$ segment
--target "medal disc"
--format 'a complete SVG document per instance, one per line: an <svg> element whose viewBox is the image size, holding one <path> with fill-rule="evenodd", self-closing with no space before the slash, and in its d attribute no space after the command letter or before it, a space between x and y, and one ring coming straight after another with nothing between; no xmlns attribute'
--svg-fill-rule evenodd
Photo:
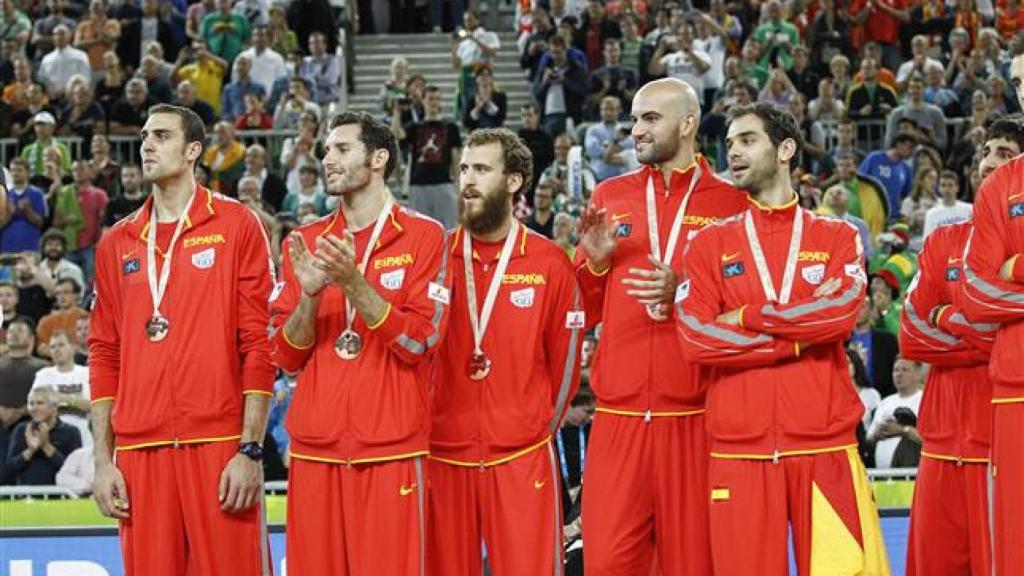
<svg viewBox="0 0 1024 576"><path fill-rule="evenodd" d="M669 316L668 311L668 307L662 303L650 304L645 307L648 316L652 319L659 322L668 320Z"/></svg>
<svg viewBox="0 0 1024 576"><path fill-rule="evenodd" d="M469 359L468 368L468 374L470 379L475 380L481 380L487 377L491 369L491 362L488 356L484 352L473 353Z"/></svg>
<svg viewBox="0 0 1024 576"><path fill-rule="evenodd" d="M356 358L360 353L363 346L363 342L359 334L351 330L345 330L338 338L335 343L335 350L337 355L344 360L351 360Z"/></svg>
<svg viewBox="0 0 1024 576"><path fill-rule="evenodd" d="M155 343L163 341L167 336L169 329L169 322L166 317L159 314L155 314L146 322L145 329L148 340Z"/></svg>

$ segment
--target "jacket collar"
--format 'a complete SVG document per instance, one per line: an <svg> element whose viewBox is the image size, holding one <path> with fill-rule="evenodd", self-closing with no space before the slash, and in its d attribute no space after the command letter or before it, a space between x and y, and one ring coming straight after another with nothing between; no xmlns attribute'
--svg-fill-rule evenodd
<svg viewBox="0 0 1024 576"><path fill-rule="evenodd" d="M463 242L463 226L460 225L454 229L449 240L450 249L450 253L461 257ZM514 250L511 256L512 258L526 256L528 229L524 224L520 223L519 232L518 248ZM474 260L480 261L480 256L474 248L472 255ZM500 258L500 251L494 255L495 262Z"/></svg>
<svg viewBox="0 0 1024 576"><path fill-rule="evenodd" d="M185 215L185 230L189 230L198 226L215 216L214 201L214 193L207 188L197 185L194 193L195 197L189 210ZM141 208L136 211L129 219L128 225L132 231L132 235L137 237L144 243L147 239L147 235L149 231L154 193L151 193Z"/></svg>
<svg viewBox="0 0 1024 576"><path fill-rule="evenodd" d="M385 244L385 240L389 241L396 234L404 232L404 227L401 223L401 218L402 210L397 202L393 202L391 207L390 214L375 248L379 248ZM340 204L334 214L327 224L317 235L321 237L325 237L329 234L334 234L339 237L347 227L347 222Z"/></svg>

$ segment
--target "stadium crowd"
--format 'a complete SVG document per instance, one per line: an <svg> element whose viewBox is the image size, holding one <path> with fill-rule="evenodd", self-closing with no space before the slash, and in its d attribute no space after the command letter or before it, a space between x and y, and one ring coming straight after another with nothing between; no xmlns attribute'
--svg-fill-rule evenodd
<svg viewBox="0 0 1024 576"><path fill-rule="evenodd" d="M675 77L695 87L701 100L700 140L703 154L726 179L724 140L729 108L761 100L789 110L799 122L806 144L794 174L803 207L850 221L861 233L872 283L848 346L849 369L864 402L861 454L868 467L914 467L921 453L916 421L927 366L899 357L898 340L903 298L917 271L917 252L935 227L969 218L980 181L986 131L994 120L1020 112L1007 72L1011 58L1024 52L1024 13L1016 0L850 0L645 2L641 0L518 2L514 20L491 31L461 1L391 2L392 15L410 8L417 18L401 20L402 31L451 31L451 64L460 74L454 110L442 110L442 90L400 56L391 63L391 78L380 87L379 113L403 144L403 175L392 184L396 195L450 227L455 226L458 161L463 139L472 129L514 125L534 156L534 182L516 204L517 218L574 254L576 221L597 183L638 167L630 132L630 103L638 88L653 78ZM339 26L357 34L399 29L396 23L375 22L371 3L318 0L173 0L3 0L0 4L0 131L6 193L0 202L0 291L3 326L0 363L0 485L59 485L85 494L90 484L89 379L86 360L95 245L107 229L140 207L147 196L134 146L112 146L137 136L151 104L170 101L196 111L212 133L197 173L202 184L249 205L269 231L275 258L288 231L333 211L338 201L325 195L321 164L326 119L338 106L342 65L335 55ZM593 397L585 386L574 401L559 441L563 475L572 489L566 494L567 534L578 535L572 509L581 479ZM532 86L533 101L513 112L492 70L500 43L497 32L515 32L523 75ZM296 381L280 375L268 433L267 480L287 477L289 440L283 424ZM599 335L591 334L583 349L584 382ZM1010 140L1006 155L1020 154L1020 136Z"/></svg>

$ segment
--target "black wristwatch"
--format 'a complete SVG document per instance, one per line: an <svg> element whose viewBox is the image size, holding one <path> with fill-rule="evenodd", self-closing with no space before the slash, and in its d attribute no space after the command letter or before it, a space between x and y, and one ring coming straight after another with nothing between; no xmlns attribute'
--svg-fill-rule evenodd
<svg viewBox="0 0 1024 576"><path fill-rule="evenodd" d="M255 461L263 461L265 454L263 447L258 442L252 441L251 442L241 443L239 447L238 452Z"/></svg>

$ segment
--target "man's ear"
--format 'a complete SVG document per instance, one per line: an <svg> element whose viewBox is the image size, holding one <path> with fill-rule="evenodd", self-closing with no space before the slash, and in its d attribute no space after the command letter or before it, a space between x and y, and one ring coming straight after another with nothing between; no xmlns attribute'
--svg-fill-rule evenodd
<svg viewBox="0 0 1024 576"><path fill-rule="evenodd" d="M522 174L515 172L506 175L506 185L509 190L513 190L525 193L524 187L526 183Z"/></svg>
<svg viewBox="0 0 1024 576"><path fill-rule="evenodd" d="M373 152L371 159L371 167L375 169L385 170L390 157L390 152L385 148L379 148Z"/></svg>
<svg viewBox="0 0 1024 576"><path fill-rule="evenodd" d="M797 149L796 141L791 138L788 138L780 143L777 150L777 158L780 163L788 163L795 156Z"/></svg>

